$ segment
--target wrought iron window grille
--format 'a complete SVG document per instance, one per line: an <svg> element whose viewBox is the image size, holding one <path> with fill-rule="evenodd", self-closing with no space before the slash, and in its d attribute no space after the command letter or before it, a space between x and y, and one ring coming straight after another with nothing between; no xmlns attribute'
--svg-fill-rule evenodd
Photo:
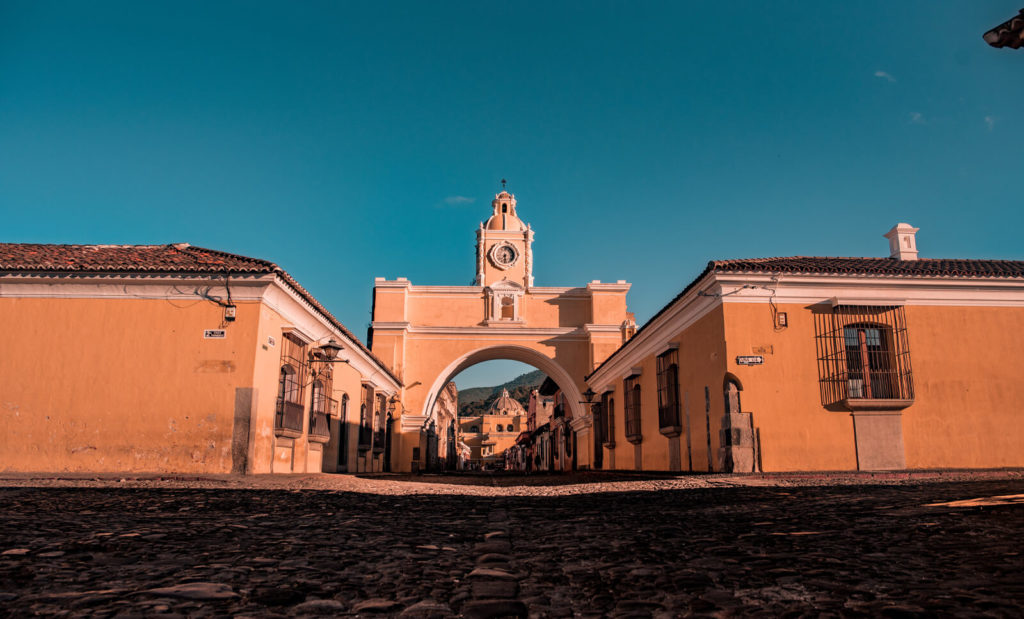
<svg viewBox="0 0 1024 619"><path fill-rule="evenodd" d="M658 356L656 360L657 372L658 394L659 427L661 432L668 435L677 435L681 432L679 407L678 366L678 352L675 348L670 350Z"/></svg>
<svg viewBox="0 0 1024 619"><path fill-rule="evenodd" d="M914 392L909 339L903 306L871 306L837 305L829 311L814 314L820 394L823 406L855 410L867 410L902 409L914 402Z"/></svg>
<svg viewBox="0 0 1024 619"><path fill-rule="evenodd" d="M639 376L632 376L624 380L625 420L625 432L627 440L634 444L639 444L642 440L641 417L641 388L639 382Z"/></svg>

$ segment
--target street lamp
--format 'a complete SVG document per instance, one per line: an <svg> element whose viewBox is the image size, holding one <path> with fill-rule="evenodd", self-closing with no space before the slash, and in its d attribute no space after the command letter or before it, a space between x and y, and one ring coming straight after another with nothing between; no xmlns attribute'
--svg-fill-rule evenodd
<svg viewBox="0 0 1024 619"><path fill-rule="evenodd" d="M313 370L310 383L314 382L327 373L330 364L339 363L350 363L347 359L337 358L344 347L333 338L330 338L327 343L311 350L309 354L310 360L310 365ZM314 368L315 363L320 365Z"/></svg>
<svg viewBox="0 0 1024 619"><path fill-rule="evenodd" d="M336 342L332 337L327 343L321 346L319 350L322 352L328 362L339 362L337 358L342 349L342 346ZM348 362L345 360L340 360L340 362Z"/></svg>

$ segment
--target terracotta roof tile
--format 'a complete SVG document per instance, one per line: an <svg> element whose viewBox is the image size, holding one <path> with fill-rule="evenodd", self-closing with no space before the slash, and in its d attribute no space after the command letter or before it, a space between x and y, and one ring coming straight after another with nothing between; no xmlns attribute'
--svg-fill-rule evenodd
<svg viewBox="0 0 1024 619"><path fill-rule="evenodd" d="M263 260L181 244L155 245L61 245L0 243L0 270L7 271L50 272L54 271L99 273L134 272L138 271L175 273L190 272L225 272L272 273L278 268L273 263Z"/></svg>
<svg viewBox="0 0 1024 619"><path fill-rule="evenodd" d="M660 316L695 287L708 273L785 273L810 275L875 276L914 278L947 277L1024 278L1024 261L972 259L921 259L909 261L890 258L828 257L779 257L718 260L710 261L703 271L638 330L632 339L618 348L585 378L587 379L608 363Z"/></svg>
<svg viewBox="0 0 1024 619"><path fill-rule="evenodd" d="M290 275L273 262L194 246L184 243L160 245L68 245L0 243L0 273L87 273L92 274L115 273L207 273L214 274L235 273L276 274L381 367L392 378L401 386L401 381L351 332Z"/></svg>
<svg viewBox="0 0 1024 619"><path fill-rule="evenodd" d="M926 277L1024 277L1024 261L948 259L921 259L910 261L885 258L810 257L796 256L791 257L761 258L711 261L708 266L716 272L770 272L812 274Z"/></svg>

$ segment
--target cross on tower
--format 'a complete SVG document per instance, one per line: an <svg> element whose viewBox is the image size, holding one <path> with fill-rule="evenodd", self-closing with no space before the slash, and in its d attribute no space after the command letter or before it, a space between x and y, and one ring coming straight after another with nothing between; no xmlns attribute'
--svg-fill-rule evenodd
<svg viewBox="0 0 1024 619"><path fill-rule="evenodd" d="M501 179L502 188L504 189L506 188L506 184L507 182L505 178Z"/></svg>

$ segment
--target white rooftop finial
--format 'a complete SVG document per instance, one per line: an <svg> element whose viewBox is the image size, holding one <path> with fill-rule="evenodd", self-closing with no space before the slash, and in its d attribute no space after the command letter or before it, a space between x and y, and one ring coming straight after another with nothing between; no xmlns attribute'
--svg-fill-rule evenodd
<svg viewBox="0 0 1024 619"><path fill-rule="evenodd" d="M889 239L890 257L896 259L909 261L918 259L918 251L916 245L916 233L920 230L906 223L901 222L888 231L884 236Z"/></svg>

